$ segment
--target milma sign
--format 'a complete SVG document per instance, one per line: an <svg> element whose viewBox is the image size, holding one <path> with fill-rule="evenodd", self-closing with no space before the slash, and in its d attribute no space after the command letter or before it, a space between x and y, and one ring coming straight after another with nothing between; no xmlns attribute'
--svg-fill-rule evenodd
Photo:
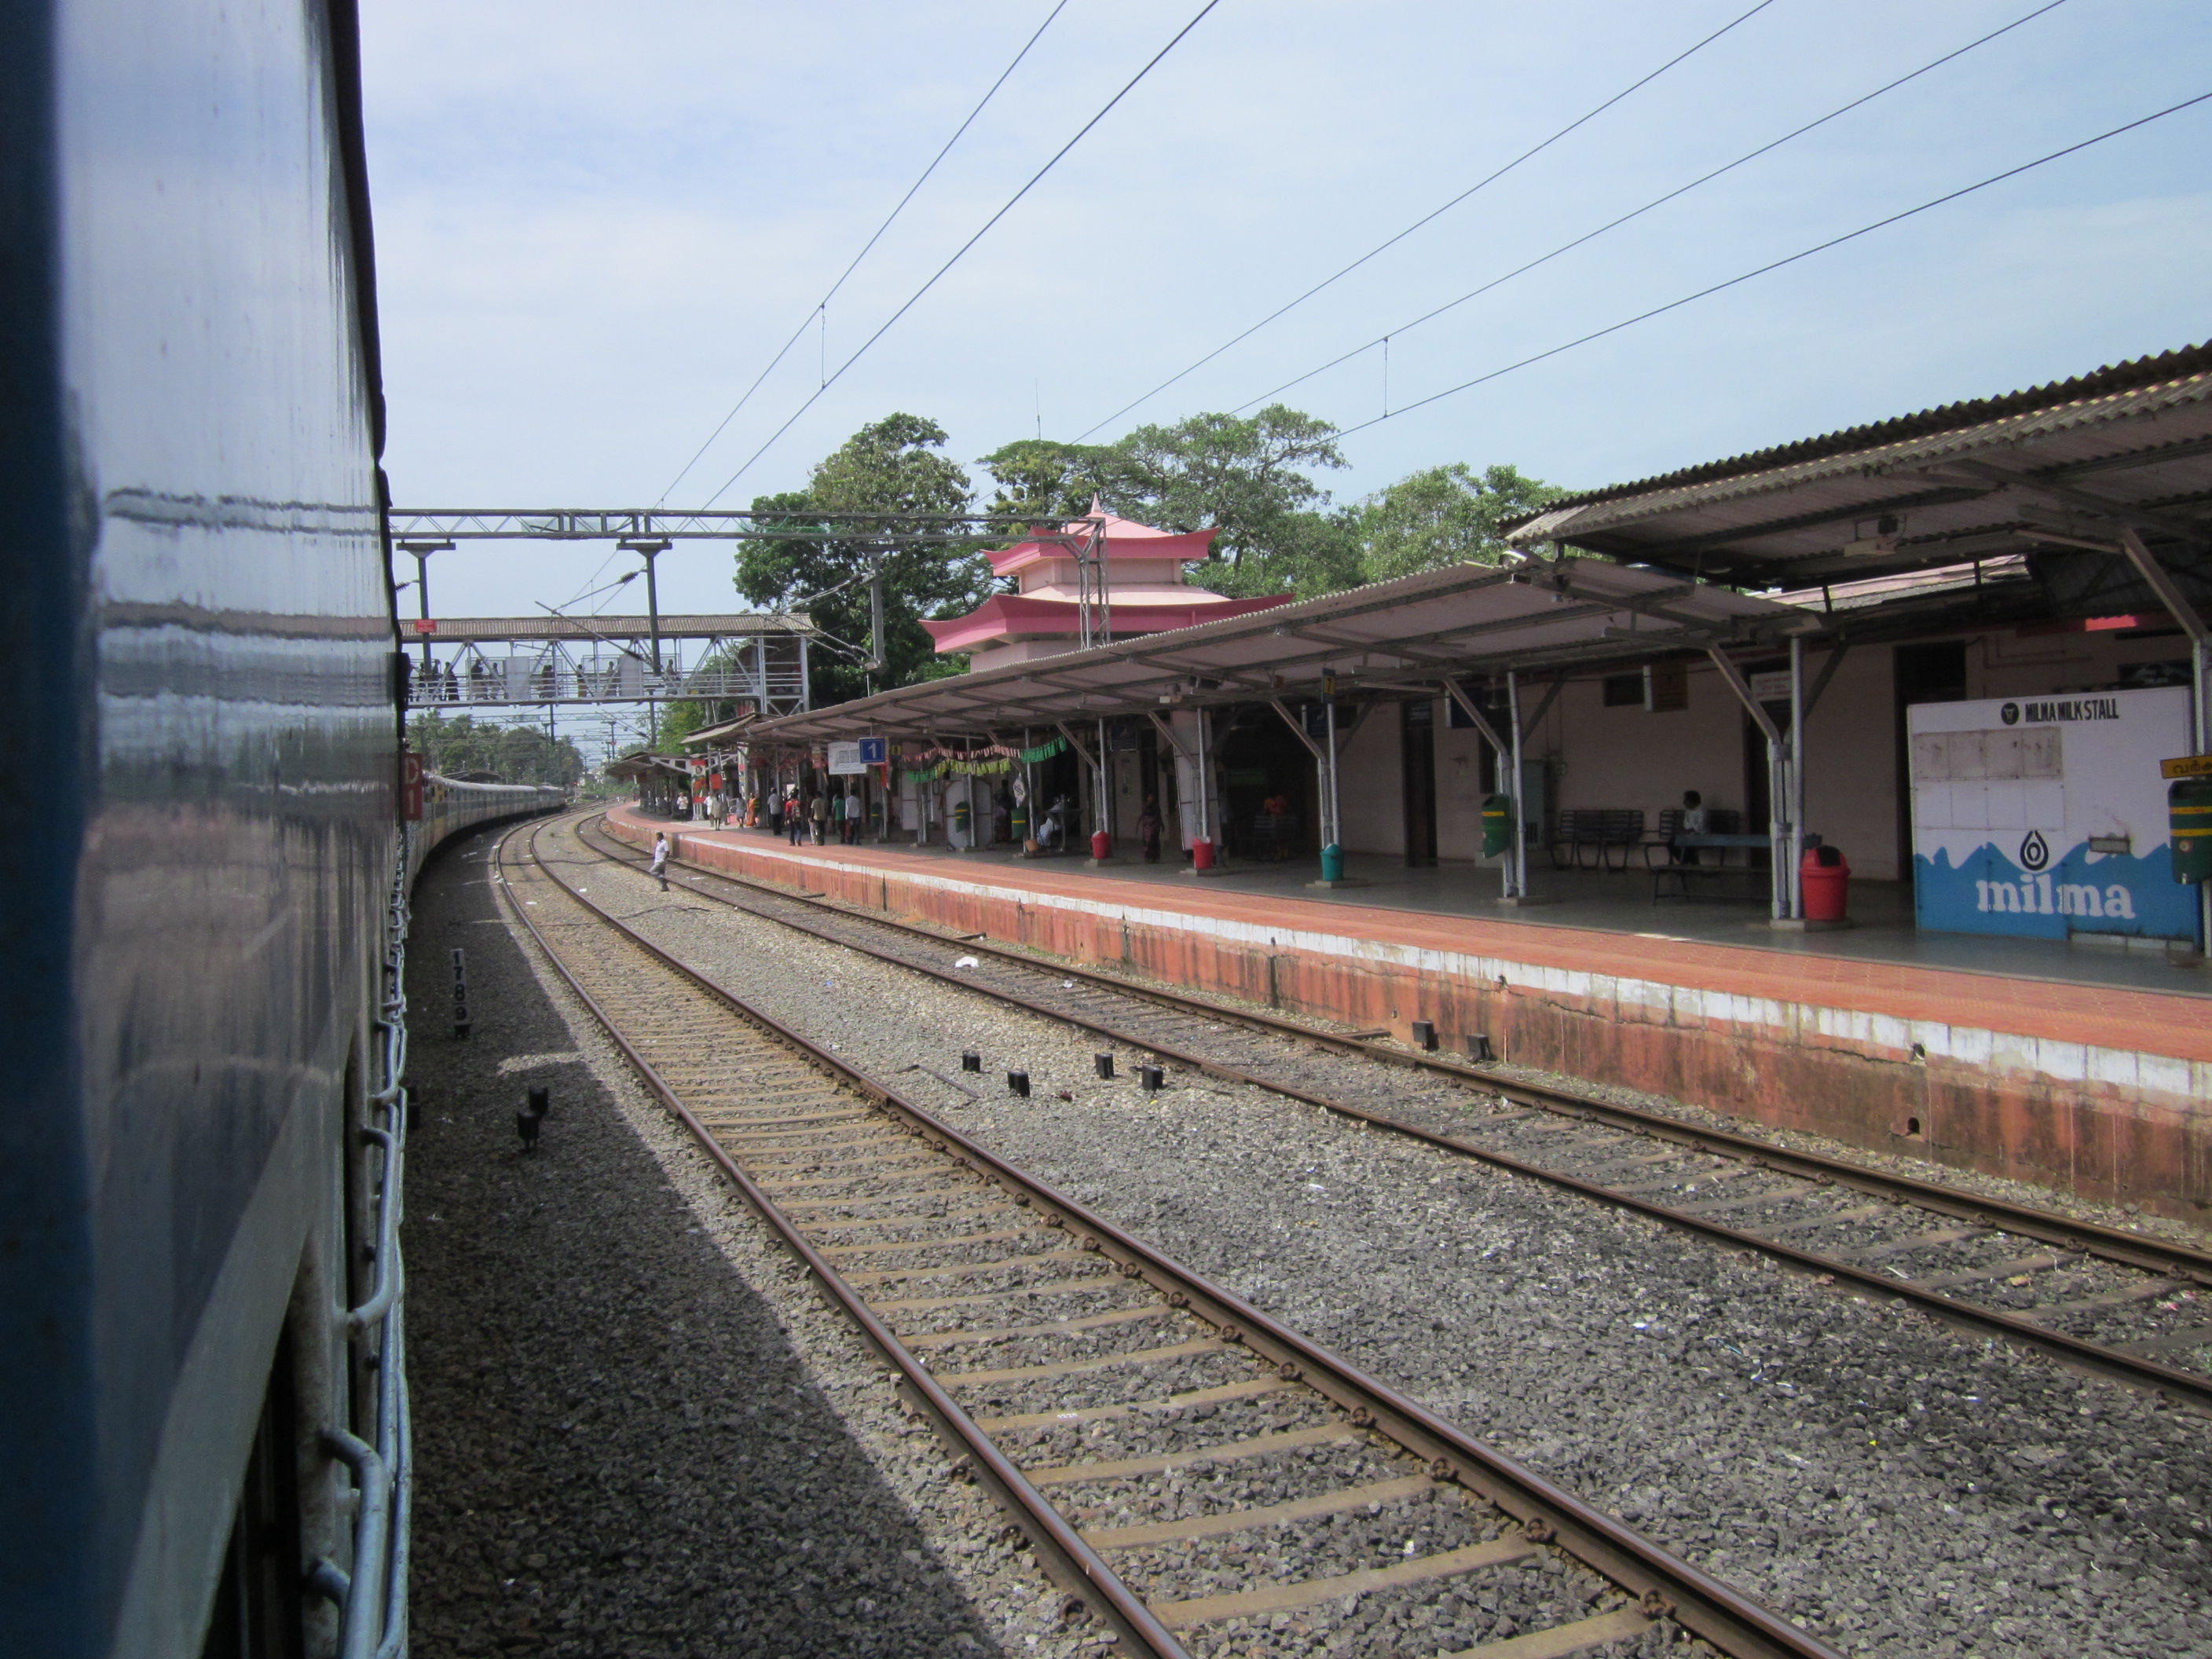
<svg viewBox="0 0 2212 1659"><path fill-rule="evenodd" d="M1929 929L2061 939L2085 934L2196 941L2199 922L2194 890L2173 878L2160 757L2187 749L2189 693L2182 687L2070 696L1919 705L1909 709L1917 918Z"/></svg>

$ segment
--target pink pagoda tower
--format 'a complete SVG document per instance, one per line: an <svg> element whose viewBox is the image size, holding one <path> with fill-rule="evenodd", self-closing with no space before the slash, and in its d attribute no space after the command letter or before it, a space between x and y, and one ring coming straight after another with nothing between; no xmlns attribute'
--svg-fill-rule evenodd
<svg viewBox="0 0 2212 1659"><path fill-rule="evenodd" d="M988 555L994 574L1018 580L1018 592L994 595L963 617L942 621L923 620L939 653L971 653L971 672L1076 650L1081 647L1083 596L1078 556L1099 532L1094 522L1079 521L1060 527L1062 540L1031 538ZM1097 565L1105 587L1103 605L1093 577L1093 623L1109 617L1113 640L1183 628L1278 606L1294 597L1286 593L1241 600L1187 585L1181 580L1185 567L1206 560L1218 530L1179 533L1156 529L1105 512L1095 498L1091 514L1104 523Z"/></svg>

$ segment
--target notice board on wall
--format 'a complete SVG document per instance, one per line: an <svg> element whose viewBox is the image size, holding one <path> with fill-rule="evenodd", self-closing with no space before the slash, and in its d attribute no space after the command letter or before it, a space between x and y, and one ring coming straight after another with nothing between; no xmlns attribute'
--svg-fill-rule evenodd
<svg viewBox="0 0 2212 1659"><path fill-rule="evenodd" d="M2173 879L2161 758L2189 749L2189 693L2185 687L1916 705L1908 709L1917 922L1929 930L2056 939L2094 934L2197 941L2197 890Z"/></svg>

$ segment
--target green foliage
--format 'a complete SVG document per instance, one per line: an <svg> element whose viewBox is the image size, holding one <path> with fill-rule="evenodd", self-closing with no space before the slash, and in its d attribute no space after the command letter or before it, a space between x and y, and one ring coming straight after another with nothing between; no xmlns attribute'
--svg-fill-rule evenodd
<svg viewBox="0 0 2212 1659"><path fill-rule="evenodd" d="M1242 598L1290 592L1303 599L1458 562L1496 562L1504 553L1498 526L1564 494L1504 465L1480 471L1459 462L1417 472L1353 505L1336 507L1314 473L1346 465L1333 424L1277 404L1249 416L1206 412L1170 425L1144 425L1111 446L1021 439L978 460L996 487L988 511L1043 525L1079 519L1097 498L1115 514L1172 531L1217 530L1212 557L1188 573L1192 584ZM937 658L919 617L960 616L981 603L994 587L977 544L958 539L951 520L973 500L966 474L939 453L945 434L925 419L896 414L864 428L815 469L808 490L756 500L755 511L812 525L830 512L935 514L948 541L933 549L906 548L886 556L889 671L875 683L884 687L963 672L964 657ZM817 650L813 690L817 704L862 695L868 623L866 581L829 592L864 571L869 543L860 526L834 541L798 538L745 544L739 552L738 586L753 602L811 609L817 623L855 649Z"/></svg>
<svg viewBox="0 0 2212 1659"><path fill-rule="evenodd" d="M1119 447L1072 444L1049 440L1020 440L978 460L998 486L987 511L994 516L1018 517L1036 525L1060 524L1087 514L1095 497L1118 511L1117 502L1133 500L1130 459Z"/></svg>
<svg viewBox="0 0 2212 1659"><path fill-rule="evenodd" d="M664 708L659 724L659 751L670 753L677 748L681 738L693 732L734 716L734 704L718 704L704 699L690 699L671 702ZM723 714L719 711L727 706L733 713Z"/></svg>
<svg viewBox="0 0 2212 1659"><path fill-rule="evenodd" d="M1235 567L1255 556L1290 560L1314 543L1314 526L1306 520L1328 504L1329 495L1302 468L1345 466L1330 423L1276 404L1248 418L1219 413L1194 416L1172 427L1147 425L1133 431L1116 446L1128 459L1125 493L1159 526L1179 530L1218 528L1213 555Z"/></svg>
<svg viewBox="0 0 2212 1659"><path fill-rule="evenodd" d="M812 647L811 693L817 707L866 695L870 678L866 667L871 629L868 567L880 552L885 597L885 668L872 678L879 690L947 672L919 618L963 616L992 592L993 580L979 544L966 537L956 520L971 507L973 488L960 465L939 453L947 435L934 422L901 412L866 426L813 469L807 490L756 498L752 510L795 529L835 525L832 535L790 535L740 544L735 585L754 604L807 611L830 637ZM830 514L860 515L831 521Z"/></svg>
<svg viewBox="0 0 2212 1659"><path fill-rule="evenodd" d="M1171 426L1145 425L1111 446L1090 446L1042 440L1018 440L980 459L998 487L990 510L1044 522L1064 522L1086 514L1095 497L1115 514L1175 532L1218 529L1212 560L1191 574L1194 584L1244 597L1295 590L1302 595L1354 585L1359 579L1356 543L1343 515L1328 512L1328 496L1305 469L1344 465L1329 423L1278 404L1250 417L1203 413Z"/></svg>
<svg viewBox="0 0 2212 1659"><path fill-rule="evenodd" d="M448 718L430 711L417 715L409 725L410 746L425 757L427 769L447 776L487 772L503 783L571 786L582 775L586 764L574 740L564 737L555 741L534 726L502 726L464 714Z"/></svg>
<svg viewBox="0 0 2212 1659"><path fill-rule="evenodd" d="M1498 533L1503 521L1534 511L1566 493L1524 476L1510 465L1492 465L1479 475L1466 464L1455 463L1414 473L1368 498L1354 510L1364 580L1373 582L1461 562L1496 563L1508 552Z"/></svg>

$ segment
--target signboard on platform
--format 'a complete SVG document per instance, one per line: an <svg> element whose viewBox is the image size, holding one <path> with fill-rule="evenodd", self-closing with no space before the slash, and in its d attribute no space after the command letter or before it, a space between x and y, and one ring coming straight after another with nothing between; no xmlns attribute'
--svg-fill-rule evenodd
<svg viewBox="0 0 2212 1659"><path fill-rule="evenodd" d="M2162 779L2172 781L2188 778L2212 777L2212 753L2164 759L2160 763L2160 772Z"/></svg>
<svg viewBox="0 0 2212 1659"><path fill-rule="evenodd" d="M2063 939L2082 934L2196 941L2199 925L2196 892L2173 876L2161 758L2188 744L2190 692L2184 687L1916 705L1908 709L1917 921L1926 929Z"/></svg>
<svg viewBox="0 0 2212 1659"><path fill-rule="evenodd" d="M862 743L856 741L830 742L827 747L827 769L831 775L847 775L865 774L868 764L862 756Z"/></svg>
<svg viewBox="0 0 2212 1659"><path fill-rule="evenodd" d="M860 759L865 765L878 765L889 763L888 740L882 737L865 737L858 739Z"/></svg>

